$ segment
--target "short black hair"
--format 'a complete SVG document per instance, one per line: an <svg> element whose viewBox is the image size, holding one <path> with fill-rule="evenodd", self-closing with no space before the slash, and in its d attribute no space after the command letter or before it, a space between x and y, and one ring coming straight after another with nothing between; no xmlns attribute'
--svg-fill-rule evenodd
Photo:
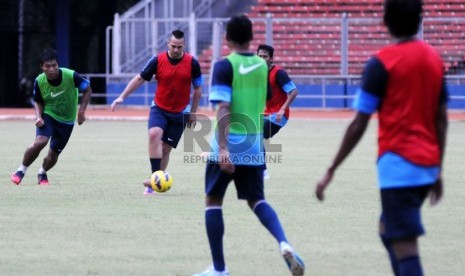
<svg viewBox="0 0 465 276"><path fill-rule="evenodd" d="M45 62L54 60L58 61L58 57L57 53L54 49L48 48L42 51L39 56L40 65L42 66Z"/></svg>
<svg viewBox="0 0 465 276"><path fill-rule="evenodd" d="M383 20L389 31L394 37L402 37L411 36L415 35L418 31L422 19L423 5L423 0L385 0L384 5L384 15Z"/></svg>
<svg viewBox="0 0 465 276"><path fill-rule="evenodd" d="M178 29L173 31L172 30L172 34L171 32L172 36L173 36L177 39L185 38L184 37L184 32Z"/></svg>
<svg viewBox="0 0 465 276"><path fill-rule="evenodd" d="M273 57L274 53L274 48L272 46L265 44L260 44L257 49L257 55L260 50L264 50L267 51L271 59Z"/></svg>
<svg viewBox="0 0 465 276"><path fill-rule="evenodd" d="M245 15L239 15L231 17L227 24L226 31L226 39L239 44L242 45L253 40L252 21Z"/></svg>

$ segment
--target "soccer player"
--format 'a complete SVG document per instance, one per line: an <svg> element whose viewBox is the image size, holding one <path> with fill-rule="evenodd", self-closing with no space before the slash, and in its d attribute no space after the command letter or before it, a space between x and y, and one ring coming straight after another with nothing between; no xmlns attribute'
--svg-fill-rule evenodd
<svg viewBox="0 0 465 276"><path fill-rule="evenodd" d="M234 181L239 199L245 200L263 225L275 238L279 244L280 250L293 275L304 275L304 264L289 244L277 215L264 196L263 169L264 160L263 145L263 111L265 107L267 92L267 77L268 71L265 61L249 50L250 42L253 38L252 23L247 16L234 16L227 22L226 39L232 53L224 59L216 63L213 70L210 101L217 106L217 125L211 143L213 151L207 163L205 181L206 203L205 217L207 234L213 261L213 265L205 271L196 276L229 275L225 263L223 252L223 242L224 228L222 208L223 199L229 183Z"/></svg>
<svg viewBox="0 0 465 276"><path fill-rule="evenodd" d="M257 55L265 60L267 64L269 72L268 74L270 89L271 87L271 98L267 100L266 104L264 122L264 138L268 139L272 137L283 127L287 124L290 113L289 107L297 96L298 92L296 86L282 67L273 64L274 53L274 49L272 46L264 44L260 44L257 49ZM265 166L264 175L265 180L270 178L269 174Z"/></svg>
<svg viewBox="0 0 465 276"><path fill-rule="evenodd" d="M157 81L157 87L150 111L148 126L149 145L148 148L152 173L159 170L165 170L167 167L171 150L177 147L183 132L186 126L190 128L195 126L196 120L196 113L201 96L202 90L203 79L198 61L191 55L184 51L185 42L184 33L179 30L175 30L171 34L167 43L168 51L160 53L150 59L140 74L133 77L119 97L115 99L111 105L111 110L115 111L116 107L120 104L132 93L146 81L150 81L154 76ZM145 190L143 195L149 195L153 194L153 190L149 184L149 180L144 180ZM191 84L194 88L194 92L192 98L192 105L190 105L190 100Z"/></svg>
<svg viewBox="0 0 465 276"><path fill-rule="evenodd" d="M85 112L91 97L92 90L89 81L81 77L77 72L63 67L59 67L57 53L51 49L46 49L40 53L40 65L43 72L35 80L33 89L36 120L35 119L36 131L36 137L34 141L25 151L22 162L16 172L11 175L11 181L17 185L21 182L26 173L27 169L35 160L39 155L42 149L47 145L50 139L50 148L47 155L44 159L42 165L38 173L38 185L49 185L47 173L57 163L59 155L65 147L71 135L77 115L78 124L81 125L85 120ZM77 111L79 91L83 93L81 104Z"/></svg>
<svg viewBox="0 0 465 276"><path fill-rule="evenodd" d="M421 220L421 205L429 194L432 205L438 203L442 196L443 183L441 175L448 122L446 109L448 94L445 84L443 66L440 56L431 46L415 37L421 22L423 4L421 0L385 0L384 5L384 22L392 36L398 40L396 44L385 47L375 54L367 63L362 77L361 86L354 102L354 107L357 112L355 117L346 130L342 143L332 163L321 180L317 184L315 192L318 199L323 200L325 190L330 183L337 168L349 154L363 135L372 114L377 111L379 120L378 141L378 181L380 189L382 212L380 218L379 234L390 258L394 275L423 275L419 254L418 237L425 233Z"/></svg>

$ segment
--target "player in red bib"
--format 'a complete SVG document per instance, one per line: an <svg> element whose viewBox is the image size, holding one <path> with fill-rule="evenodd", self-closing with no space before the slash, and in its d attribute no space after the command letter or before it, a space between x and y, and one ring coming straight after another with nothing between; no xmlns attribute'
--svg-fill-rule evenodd
<svg viewBox="0 0 465 276"><path fill-rule="evenodd" d="M317 184L315 193L319 200L323 200L325 190L331 181L337 168L349 154L361 138L373 113L378 112L379 123L378 134L378 181L382 210L379 223L379 234L389 256L394 276L419 276L423 275L419 252L418 237L425 233L421 220L421 206L429 194L433 205L441 199L443 183L441 175L448 120L447 115L448 92L445 84L443 63L438 53L429 45L416 37L422 18L422 0L384 0L384 22L390 33L396 40L395 44L382 48L367 63L362 76L361 85L353 104L357 114L347 129L340 147L332 163L321 180Z"/></svg>
<svg viewBox="0 0 465 276"><path fill-rule="evenodd" d="M185 127L191 127L195 126L196 118L196 113L201 95L201 88L203 83L203 79L198 61L188 53L184 52L185 39L183 31L176 30L172 32L167 44L169 49L168 51L160 53L150 59L140 74L135 76L128 84L119 97L115 99L111 105L112 111L137 89L146 81L150 81L154 76L157 82L157 86L150 112L148 124L149 144L149 156L151 165L152 173L158 170L165 170L168 164L170 152L172 148L176 148ZM144 180L144 184L146 188L143 194L148 195L153 194L153 190L149 186L148 180ZM191 92L191 84L194 91L192 98L192 103L190 106Z"/></svg>
<svg viewBox="0 0 465 276"><path fill-rule="evenodd" d="M273 64L274 53L274 49L272 46L264 44L260 44L257 49L257 55L265 60L268 66L269 71L268 75L269 81L269 88L271 91L271 98L267 99L265 111L264 124L264 138L268 139L272 137L283 127L287 124L290 113L290 106L296 97L298 93L297 89L294 83L290 78L285 70L281 67ZM264 179L268 179L270 177L265 166L264 175Z"/></svg>

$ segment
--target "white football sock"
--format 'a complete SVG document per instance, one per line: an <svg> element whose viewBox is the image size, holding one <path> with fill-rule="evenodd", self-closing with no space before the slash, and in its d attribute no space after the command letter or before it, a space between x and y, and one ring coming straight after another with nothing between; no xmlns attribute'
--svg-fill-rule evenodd
<svg viewBox="0 0 465 276"><path fill-rule="evenodd" d="M16 170L21 171L25 174L28 168L28 167L21 164L19 168Z"/></svg>

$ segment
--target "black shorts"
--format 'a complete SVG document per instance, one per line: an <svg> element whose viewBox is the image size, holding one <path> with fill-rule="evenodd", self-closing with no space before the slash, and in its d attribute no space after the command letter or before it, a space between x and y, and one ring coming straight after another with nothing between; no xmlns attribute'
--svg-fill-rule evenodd
<svg viewBox="0 0 465 276"><path fill-rule="evenodd" d="M271 138L272 137L277 133L278 133L281 128L281 126L271 122L269 119L265 119L264 122L264 138L267 139Z"/></svg>
<svg viewBox="0 0 465 276"><path fill-rule="evenodd" d="M173 113L165 111L156 106L152 106L150 110L148 125L148 129L155 127L159 127L163 130L163 134L162 141L167 144L175 148L176 148L180 140L189 118L189 114L181 112L179 113Z"/></svg>
<svg viewBox="0 0 465 276"><path fill-rule="evenodd" d="M224 173L220 168L219 164L215 162L207 162L205 182L205 191L207 195L223 198L226 192L229 183L233 180L235 184L237 192L237 196L239 199L252 200L260 200L264 199L264 193L263 172L264 166L262 165L255 166L237 165L235 167L235 171L232 175Z"/></svg>
<svg viewBox="0 0 465 276"><path fill-rule="evenodd" d="M385 189L381 189L381 197L382 209L381 220L384 224L385 228L385 234L388 239L402 239L416 237L424 234L425 232L421 220L421 207L432 185L426 185L426 186L399 188Z"/></svg>
<svg viewBox="0 0 465 276"><path fill-rule="evenodd" d="M60 122L56 120L48 114L43 114L43 119L45 124L41 127L36 127L36 136L44 136L50 138L50 148L54 151L58 153L58 154L62 152L70 138L72 131L74 127L74 123L69 124Z"/></svg>

